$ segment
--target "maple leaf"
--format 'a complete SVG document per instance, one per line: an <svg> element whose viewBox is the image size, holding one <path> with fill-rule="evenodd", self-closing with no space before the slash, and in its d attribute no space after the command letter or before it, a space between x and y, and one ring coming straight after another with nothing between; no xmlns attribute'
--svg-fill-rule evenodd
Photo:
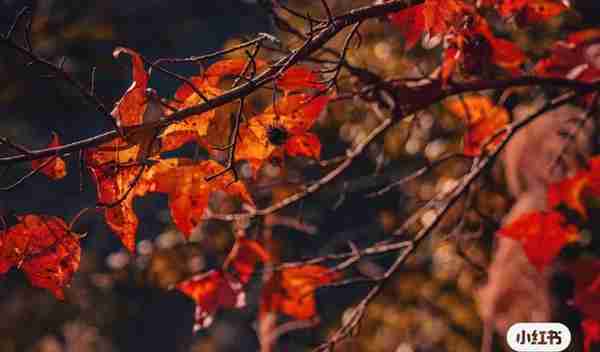
<svg viewBox="0 0 600 352"><path fill-rule="evenodd" d="M521 25L525 25L543 22L561 14L563 12L569 8L561 1L559 0L486 0L482 2L483 6L495 7L503 18L515 18L517 23Z"/></svg>
<svg viewBox="0 0 600 352"><path fill-rule="evenodd" d="M508 112L502 107L494 104L489 97L481 95L471 95L460 99L454 99L446 102L445 106L450 112L466 123L467 131L464 136L464 154L471 156L476 156L481 154L485 143L487 143L488 148L492 149L498 145L502 140L504 133L495 137L491 143L489 140L497 130L505 126L509 120Z"/></svg>
<svg viewBox="0 0 600 352"><path fill-rule="evenodd" d="M304 156L318 159L320 157L321 145L317 135L307 132L312 126L329 101L329 96L320 96L314 97L307 94L298 94L285 96L269 107L261 114L250 119L248 123L242 124L239 131L238 142L235 156L236 160L248 160L255 174L264 161L270 159L275 152L284 152L291 156Z"/></svg>
<svg viewBox="0 0 600 352"><path fill-rule="evenodd" d="M280 78L276 81L276 85L287 94L290 92L305 89L314 89L323 90L327 87L323 83L319 82L319 75L309 68L302 66L292 66L286 70Z"/></svg>
<svg viewBox="0 0 600 352"><path fill-rule="evenodd" d="M78 237L72 233L65 222L57 217L28 214L16 217L19 222L0 235L0 273L5 273L12 267L18 267L24 272L33 286L48 289L57 299L64 300L63 288L69 284L74 273L79 267L81 251Z"/></svg>
<svg viewBox="0 0 600 352"><path fill-rule="evenodd" d="M392 23L396 25L401 31L406 38L405 49L411 49L425 33L430 38L440 37L444 35L453 27L459 24L466 15L475 13L475 9L471 5L459 0L451 0L447 1L437 0L426 0L424 3L412 6L388 16ZM434 41L439 43L442 39Z"/></svg>
<svg viewBox="0 0 600 352"><path fill-rule="evenodd" d="M237 239L226 260L224 267L232 266L235 270L237 274L237 277L242 284L245 284L249 282L252 275L258 262L271 262L273 257L256 241L241 237Z"/></svg>
<svg viewBox="0 0 600 352"><path fill-rule="evenodd" d="M561 213L553 211L548 212L542 211L524 214L498 231L498 235L514 239L521 242L525 253L531 264L540 272L558 255L560 251L566 244L578 240L579 236L577 227L567 223L565 218Z"/></svg>
<svg viewBox="0 0 600 352"><path fill-rule="evenodd" d="M245 306L246 302L246 296L240 283L236 281L220 270L212 270L203 274L195 276L188 280L179 283L176 288L183 293L191 298L196 302L196 306L194 332L209 327L214 320L214 316L220 308L241 308Z"/></svg>
<svg viewBox="0 0 600 352"><path fill-rule="evenodd" d="M240 198L247 203L254 205L252 198L243 183L235 180L233 175L226 173L210 181L206 181L206 177L220 173L224 170L223 166L212 160L203 161L196 163L189 159L180 158L160 161L149 169L143 176L141 189L136 189L137 195L142 195L148 191L169 194L169 205L174 223L184 236L189 237L194 227L199 223L208 204L211 193L217 191L222 191Z"/></svg>
<svg viewBox="0 0 600 352"><path fill-rule="evenodd" d="M318 265L303 265L305 266L284 268L275 272L273 276L265 285L262 290L260 302L260 314L263 315L272 312L280 312L300 320L310 319L316 316L316 302L314 294L317 288L328 284L339 279L341 275L326 268Z"/></svg>
<svg viewBox="0 0 600 352"><path fill-rule="evenodd" d="M188 80L195 86L195 91L189 84L185 83L179 87L175 94L175 99L172 103L173 107L179 110L195 106L203 102L204 98L209 99L215 98L223 93L219 86L220 82L227 76L238 76L242 74L247 65L254 64L254 70L258 71L262 69L266 66L266 62L262 60L255 60L251 61L239 58L218 61L212 65L201 75L192 77ZM201 138L207 135L210 123L217 114L214 109L201 114L188 117L182 121L171 124L162 132L160 138L162 151L168 151L176 149L189 142L194 141L202 143ZM197 93L200 92L202 96Z"/></svg>
<svg viewBox="0 0 600 352"><path fill-rule="evenodd" d="M197 306L195 316L196 323L193 331L209 327L214 319L215 314L219 308L241 308L245 306L245 293L242 289L242 284L248 283L255 269L256 264L260 261L265 262L271 261L271 255L257 242L243 237L237 239L226 260L221 270L212 270L204 274L195 276L177 285L176 288L196 301ZM224 269L231 265L236 271L237 278L233 277Z"/></svg>
<svg viewBox="0 0 600 352"><path fill-rule="evenodd" d="M66 165L64 161L61 157L56 156L54 157L44 158L32 161L32 169L37 169L46 163L46 165L40 169L40 172L48 177L53 180L57 180L61 179L67 175ZM52 141L50 143L47 148L57 147L61 145L58 135L59 134L53 133Z"/></svg>
<svg viewBox="0 0 600 352"><path fill-rule="evenodd" d="M514 74L520 73L520 67L525 59L524 53L514 44L504 39L498 38L493 34L486 20L478 14L472 5L458 0L447 1L431 0L426 0L423 4L415 5L393 14L389 15L390 21L397 26L404 36L406 49L412 48L425 32L429 45L441 42L442 37L446 39L441 68L441 76L443 83L447 82L459 63L463 62L466 73L480 74L484 66L488 63L496 65Z"/></svg>
<svg viewBox="0 0 600 352"><path fill-rule="evenodd" d="M97 167L91 167L90 169L97 186L98 202L104 206L104 213L106 222L109 227L120 239L123 244L130 252L134 252L135 248L135 238L139 221L133 209L133 201L136 194L133 189L137 187L136 182L142 170L142 166L137 165L133 166L121 166L113 164L107 164Z"/></svg>
<svg viewBox="0 0 600 352"><path fill-rule="evenodd" d="M600 77L600 60L598 54L598 50L600 47L600 29L589 29L570 34L566 40L556 42L552 49L550 56L539 61L533 69L535 73L543 77L567 78L579 80L585 82L596 82Z"/></svg>

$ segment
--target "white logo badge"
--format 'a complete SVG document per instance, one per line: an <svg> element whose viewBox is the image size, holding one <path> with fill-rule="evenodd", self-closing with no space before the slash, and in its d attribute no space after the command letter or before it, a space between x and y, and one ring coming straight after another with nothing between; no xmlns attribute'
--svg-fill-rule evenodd
<svg viewBox="0 0 600 352"><path fill-rule="evenodd" d="M571 334L569 330L563 323L517 323L511 326L507 333L506 337L508 345L515 351L520 352L560 352L565 350L571 344Z"/></svg>

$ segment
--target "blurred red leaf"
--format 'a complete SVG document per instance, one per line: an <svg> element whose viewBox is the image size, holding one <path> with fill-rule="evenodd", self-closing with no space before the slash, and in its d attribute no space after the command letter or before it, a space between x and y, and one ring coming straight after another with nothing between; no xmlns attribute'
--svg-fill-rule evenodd
<svg viewBox="0 0 600 352"><path fill-rule="evenodd" d="M81 251L78 237L70 231L67 224L61 219L57 217L28 214L29 215L18 216L19 223L11 227L0 235L0 273L5 273L13 266L21 269L27 276L33 286L47 289L55 295L60 300L64 299L63 288L69 284L73 275L79 266Z"/></svg>
<svg viewBox="0 0 600 352"><path fill-rule="evenodd" d="M581 325L584 336L584 352L593 352L592 347L595 343L596 344L600 343L600 321L591 319L586 319L582 321Z"/></svg>
<svg viewBox="0 0 600 352"><path fill-rule="evenodd" d="M501 16L506 18L510 17L515 18L520 25L527 25L546 21L560 14L569 8L559 0L485 0L481 3L485 6L491 6L496 7Z"/></svg>
<svg viewBox="0 0 600 352"><path fill-rule="evenodd" d="M209 327L214 320L214 316L220 308L241 308L245 306L245 294L242 289L241 284L228 277L221 270L212 270L203 274L195 276L188 280L179 283L176 288L196 302L196 306L194 332Z"/></svg>
<svg viewBox="0 0 600 352"><path fill-rule="evenodd" d="M388 16L391 22L396 25L397 29L401 32L405 39L404 49L408 50L412 49L421 38L425 29L424 4L418 4L410 7L404 10L391 14Z"/></svg>
<svg viewBox="0 0 600 352"><path fill-rule="evenodd" d="M600 57L598 54L600 47L600 29L590 29L574 33L568 36L566 40L557 42L553 47L549 57L541 60L536 64L533 70L536 74L545 77L551 77L575 79L587 82L594 82L600 78Z"/></svg>
<svg viewBox="0 0 600 352"><path fill-rule="evenodd" d="M560 212L548 212L540 211L522 215L514 221L500 229L498 235L511 238L521 242L525 253L528 258L530 263L540 272L551 263L565 245L579 239L579 232L576 226L567 223L565 218Z"/></svg>
<svg viewBox="0 0 600 352"><path fill-rule="evenodd" d="M36 169L40 167L45 163L48 163L43 167L39 171L48 177L53 180L57 180L61 179L67 175L66 165L64 161L61 157L56 156L54 157L45 158L34 160L32 162L32 169ZM57 147L61 145L58 135L54 132L51 143L46 147L50 148ZM53 159L50 162L49 159Z"/></svg>

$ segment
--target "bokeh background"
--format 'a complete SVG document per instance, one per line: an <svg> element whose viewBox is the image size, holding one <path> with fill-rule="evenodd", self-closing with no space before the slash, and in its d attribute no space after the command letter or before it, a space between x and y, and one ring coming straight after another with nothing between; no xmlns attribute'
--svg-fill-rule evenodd
<svg viewBox="0 0 600 352"><path fill-rule="evenodd" d="M221 312L210 330L192 334L194 302L167 287L193 272L220 265L234 239L228 225L212 221L199 228L187 244L171 223L165 197L150 195L136 201L135 207L140 220L137 256L128 254L98 216L84 216L76 226L87 234L81 268L67 292L66 302L58 302L47 292L29 287L20 272L10 272L0 283L0 351L70 352L155 351L256 351L259 347L255 331L256 289L251 288L250 307L238 312ZM290 36L275 30L264 9L251 0L162 1L158 0L96 1L36 1L0 0L0 31L7 31L17 12L26 5L35 7L32 35L35 53L59 62L66 55L65 69L83 82L89 82L91 67L96 67L96 92L110 107L130 85L130 62L111 57L115 46L131 47L149 58L189 56L212 52L264 32L277 34L287 46L297 42ZM464 218L470 231L451 232L463 209L458 209L371 306L359 335L337 349L341 351L478 351L483 331L472 296L476 287L485 280L493 233L510 203L500 172L488 176L487 187L480 188ZM348 240L362 246L383 238L437 192L451 188L467 166L460 162L449 163L429 175L377 199L365 201L365 194L449 152L460 150L461 125L439 106L397 125L367 151L341 180L299 205L283 211L284 217L299 220L315 231L275 226L272 240L284 261L346 248ZM41 77L47 73L41 67L26 67L26 59L0 46L0 135L35 149L47 145L53 130L66 142L93 135L112 127L68 86L56 79ZM69 157L69 176L55 183L38 174L12 191L0 194L0 210L5 214L42 213L71 218L81 209L95 203L95 187L87 176L80 177L76 155ZM416 76L414 62L426 73L438 64L428 52L418 51L404 56L400 34L384 21L371 21L362 26L362 45L348 53L350 62L386 76ZM364 103L332 103L315 128L323 140L325 158L334 156L363 138L378 122ZM318 328L293 331L279 338L277 351L306 351L323 340L367 287L358 285L349 288L320 290L318 296L322 322ZM585 16L564 16L526 32L502 33L538 55L568 27L597 23L600 9L590 1L575 2ZM275 165L267 167L253 191L264 202L281 199L319 170L292 162L286 171ZM354 274L375 275L393 258L385 256L361 262ZM178 84L159 76L150 83L162 96L171 96ZM302 12L323 15L318 1L287 1ZM330 5L337 14L354 6L367 5L370 1L330 0ZM5 184L29 170L27 165L16 165L1 178ZM182 74L191 75L198 69L184 66L176 69ZM248 232L260 233L262 223L249 224ZM434 214L421 214L420 225L427 224ZM350 88L352 81L342 77L341 88ZM534 95L523 91L519 96L526 100ZM339 48L342 35L330 44ZM298 20L290 17L289 22L301 25Z"/></svg>

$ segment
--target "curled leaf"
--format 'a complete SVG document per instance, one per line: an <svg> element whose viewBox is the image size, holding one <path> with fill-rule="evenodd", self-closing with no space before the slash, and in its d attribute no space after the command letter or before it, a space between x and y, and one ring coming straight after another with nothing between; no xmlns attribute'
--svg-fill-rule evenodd
<svg viewBox="0 0 600 352"><path fill-rule="evenodd" d="M120 126L125 127L134 126L143 123L143 116L147 106L146 90L148 86L149 77L144 67L143 61L140 55L133 50L127 48L119 47L112 52L115 58L125 53L131 56L132 64L132 71L133 81L131 85L116 105L112 113L117 120Z"/></svg>

